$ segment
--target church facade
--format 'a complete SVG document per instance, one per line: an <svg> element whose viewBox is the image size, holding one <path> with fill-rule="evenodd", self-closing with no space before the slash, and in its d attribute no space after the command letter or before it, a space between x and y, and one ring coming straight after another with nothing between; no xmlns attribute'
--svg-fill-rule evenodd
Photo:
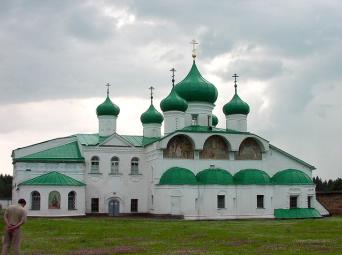
<svg viewBox="0 0 342 255"><path fill-rule="evenodd" d="M179 83L173 86L168 96L161 101L160 107L163 113L158 112L153 104L153 98L151 92L151 105L141 116L143 136L133 136L116 133L116 125L119 120L120 108L111 101L108 89L105 101L96 108L99 124L98 132L93 134L77 134L55 139L16 149L12 152L14 178L13 183L13 199L25 198L28 203L28 216L77 216L96 213L108 214L112 216L141 213L178 216L188 219L282 218L301 218L320 217L329 213L316 200L312 171L316 168L271 144L268 140L247 131L247 117L250 111L249 105L239 97L235 78L235 93L230 101L222 107L226 118L225 128L217 128L218 118L212 113L218 94L216 87L203 78L196 65L195 59L196 55L193 51L193 64L187 76ZM161 128L163 121L164 125L163 135Z"/></svg>

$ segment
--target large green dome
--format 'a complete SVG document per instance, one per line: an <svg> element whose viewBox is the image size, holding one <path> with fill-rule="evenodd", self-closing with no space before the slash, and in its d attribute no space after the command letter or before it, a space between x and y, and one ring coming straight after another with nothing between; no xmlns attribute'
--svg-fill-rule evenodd
<svg viewBox="0 0 342 255"><path fill-rule="evenodd" d="M196 65L194 61L191 69L187 76L180 82L174 87L179 96L183 98L188 102L202 102L215 103L217 98L218 94L216 87L211 83L204 79L198 70Z"/></svg>
<svg viewBox="0 0 342 255"><path fill-rule="evenodd" d="M225 115L229 115L238 114L248 115L248 114L250 111L249 105L240 98L236 92L235 94L231 100L231 101L224 105L223 107L223 111Z"/></svg>
<svg viewBox="0 0 342 255"><path fill-rule="evenodd" d="M196 177L193 173L193 172L187 169L178 167L173 167L164 172L164 173L160 179L159 184L162 185L196 185L197 183Z"/></svg>
<svg viewBox="0 0 342 255"><path fill-rule="evenodd" d="M269 175L265 172L261 170L255 169L243 169L245 170L241 170L234 175L234 181L236 185L265 185L270 184L270 179Z"/></svg>
<svg viewBox="0 0 342 255"><path fill-rule="evenodd" d="M233 185L234 183L233 176L227 171L223 169L215 168L211 169L208 169L200 171L196 176L197 180L199 184L208 185L212 184L223 185Z"/></svg>
<svg viewBox="0 0 342 255"><path fill-rule="evenodd" d="M276 173L271 179L272 183L276 185L312 185L314 184L312 180L308 175L303 172L299 170L293 169L287 169Z"/></svg>
<svg viewBox="0 0 342 255"><path fill-rule="evenodd" d="M170 93L166 98L161 101L160 106L160 107L163 112L172 111L180 111L185 112L188 107L188 105L186 101L181 97L178 95L174 87L171 91Z"/></svg>
<svg viewBox="0 0 342 255"><path fill-rule="evenodd" d="M146 111L141 115L140 119L143 124L149 124L156 123L160 124L162 123L164 118L163 118L162 114L157 111L153 105L154 104L151 104L147 111Z"/></svg>
<svg viewBox="0 0 342 255"><path fill-rule="evenodd" d="M112 102L108 96L107 96L106 100L101 104L98 106L96 110L97 116L102 116L106 115L111 116L118 116L118 115L120 112L120 108Z"/></svg>
<svg viewBox="0 0 342 255"><path fill-rule="evenodd" d="M219 121L216 115L212 114L212 124L215 128L216 127Z"/></svg>

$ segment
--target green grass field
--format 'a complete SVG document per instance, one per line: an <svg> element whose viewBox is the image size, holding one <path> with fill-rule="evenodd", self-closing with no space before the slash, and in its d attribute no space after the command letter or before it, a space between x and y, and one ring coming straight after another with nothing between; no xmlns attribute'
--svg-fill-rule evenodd
<svg viewBox="0 0 342 255"><path fill-rule="evenodd" d="M66 254L85 255L92 254L96 255L113 254L207 254L213 255L218 254L296 254L342 254L342 217L334 217L311 220L238 220L220 221L193 221L128 218L90 217L88 218L76 218L46 219L30 218L23 228L23 239L22 250L23 254ZM2 221L0 227L4 228Z"/></svg>

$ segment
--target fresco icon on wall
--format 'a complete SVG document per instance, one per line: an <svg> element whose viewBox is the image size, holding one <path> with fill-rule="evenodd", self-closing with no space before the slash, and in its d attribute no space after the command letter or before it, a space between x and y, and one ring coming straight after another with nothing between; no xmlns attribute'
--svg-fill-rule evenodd
<svg viewBox="0 0 342 255"><path fill-rule="evenodd" d="M225 141L222 137L215 135L210 137L209 137L204 144L203 149L200 153L200 158L203 159L229 159L229 152L228 147Z"/></svg>
<svg viewBox="0 0 342 255"><path fill-rule="evenodd" d="M168 142L168 144L166 150L164 150L164 158L193 159L194 157L194 147L190 139L187 137L183 135L178 135L174 137Z"/></svg>
<svg viewBox="0 0 342 255"><path fill-rule="evenodd" d="M242 142L240 146L239 151L237 154L236 159L241 160L260 160L262 159L262 155L260 146L259 145L255 140L251 138L247 138Z"/></svg>
<svg viewBox="0 0 342 255"><path fill-rule="evenodd" d="M60 193L56 191L52 191L51 193L50 191L49 198L49 204L48 208L51 209L60 209Z"/></svg>

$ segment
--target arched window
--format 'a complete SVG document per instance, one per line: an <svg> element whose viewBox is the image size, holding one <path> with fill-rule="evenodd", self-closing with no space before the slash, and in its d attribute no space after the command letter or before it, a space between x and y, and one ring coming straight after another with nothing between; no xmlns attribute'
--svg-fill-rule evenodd
<svg viewBox="0 0 342 255"><path fill-rule="evenodd" d="M74 191L72 191L68 193L68 210L75 210L76 208L76 192Z"/></svg>
<svg viewBox="0 0 342 255"><path fill-rule="evenodd" d="M239 148L239 151L236 156L236 159L241 160L261 160L262 158L262 152L260 146L256 140L252 138L246 138L241 144Z"/></svg>
<svg viewBox="0 0 342 255"><path fill-rule="evenodd" d="M229 159L229 153L228 146L225 140L225 139L220 136L216 135L210 137L206 140L204 144L203 149L200 153L200 158L203 159Z"/></svg>
<svg viewBox="0 0 342 255"><path fill-rule="evenodd" d="M163 151L164 158L170 158L189 159L193 159L194 157L194 146L190 138L184 135L177 135L172 138L168 143L166 150Z"/></svg>
<svg viewBox="0 0 342 255"><path fill-rule="evenodd" d="M91 159L91 167L90 172L93 173L98 173L99 171L99 163L100 161L98 156L93 156Z"/></svg>
<svg viewBox="0 0 342 255"><path fill-rule="evenodd" d="M115 156L113 158L112 156L111 163L111 174L118 174L119 172L119 158Z"/></svg>
<svg viewBox="0 0 342 255"><path fill-rule="evenodd" d="M131 161L131 173L132 175L136 175L139 174L139 158L135 157L133 157Z"/></svg>
<svg viewBox="0 0 342 255"><path fill-rule="evenodd" d="M40 193L37 191L33 191L31 194L31 210L40 210Z"/></svg>
<svg viewBox="0 0 342 255"><path fill-rule="evenodd" d="M61 199L60 193L57 191L53 191L49 193L48 208L51 209L60 209L60 205Z"/></svg>

